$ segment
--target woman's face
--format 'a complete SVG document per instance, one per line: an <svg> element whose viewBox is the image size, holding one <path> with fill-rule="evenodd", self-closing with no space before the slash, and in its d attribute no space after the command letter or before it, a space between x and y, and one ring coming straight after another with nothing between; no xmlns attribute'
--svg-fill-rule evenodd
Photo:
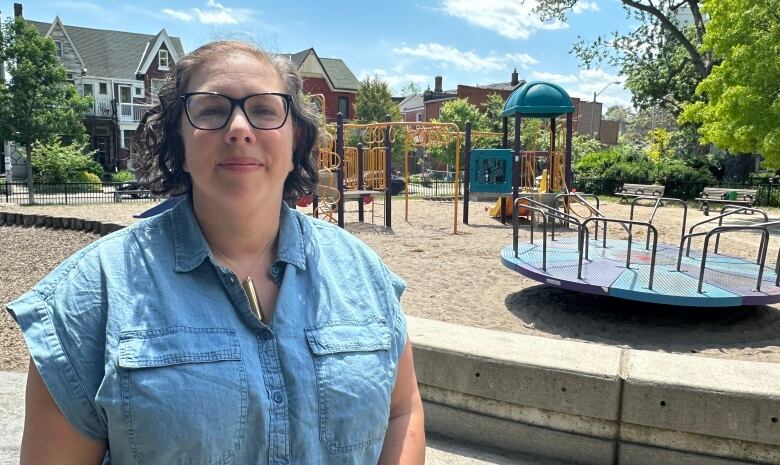
<svg viewBox="0 0 780 465"><path fill-rule="evenodd" d="M236 202L240 205L255 201L281 202L285 178L292 169L293 135L292 117L288 115L283 127L271 130L260 130L252 127L243 112L236 106L224 128L216 130L196 129L184 113L181 120L181 133L184 144L185 158L184 168L192 177L194 199L225 205ZM251 94L266 92L286 93L282 80L272 65L250 56L240 54L220 57L197 68L189 80L185 92L216 92L239 100Z"/></svg>

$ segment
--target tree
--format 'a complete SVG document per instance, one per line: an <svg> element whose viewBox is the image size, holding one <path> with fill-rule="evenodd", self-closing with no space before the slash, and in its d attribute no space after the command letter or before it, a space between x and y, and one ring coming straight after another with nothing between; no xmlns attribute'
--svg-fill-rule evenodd
<svg viewBox="0 0 780 465"><path fill-rule="evenodd" d="M392 121L397 121L401 119L400 110L398 106L393 100L388 83L376 77L369 77L362 81L356 97L355 110L356 118L359 123L364 123L381 122L385 120L386 115L390 115Z"/></svg>
<svg viewBox="0 0 780 465"><path fill-rule="evenodd" d="M705 21L700 9L701 0L620 0L629 18L639 22L639 27L628 33L613 32L611 37L600 37L590 42L580 38L572 50L586 67L605 61L619 69L621 75L627 77L623 85L632 92L632 100L635 106L642 109L656 106L670 111L676 115L681 111L683 103L695 99L695 86L709 75L714 64L711 52L698 49L705 35ZM574 7L578 0L538 0L536 11L543 20L554 19L565 21L565 13ZM691 25L686 26L676 18L682 8L688 9L693 20Z"/></svg>
<svg viewBox="0 0 780 465"><path fill-rule="evenodd" d="M362 82L356 97L355 112L357 123L366 124L385 121L386 116L390 115L391 121L398 121L402 120L399 106L393 101L388 83L376 77L368 77ZM394 163L399 164L403 163L404 150L407 143L406 139L407 135L404 128L393 128L391 158ZM360 141L358 137L350 136L349 145L355 145Z"/></svg>
<svg viewBox="0 0 780 465"><path fill-rule="evenodd" d="M422 93L420 87L416 85L412 80L405 85L401 89L400 94L403 98Z"/></svg>
<svg viewBox="0 0 780 465"><path fill-rule="evenodd" d="M697 92L707 99L687 105L681 117L682 121L697 123L702 125L699 132L702 142L715 144L734 153L759 153L765 158L764 165L776 169L780 168L780 63L777 58L780 53L780 2L776 0L706 0L703 9L711 16L703 48L723 61L698 85Z"/></svg>
<svg viewBox="0 0 780 465"><path fill-rule="evenodd" d="M7 20L2 29L2 52L0 58L4 62L11 82L0 84L0 138L15 141L27 147L27 178L30 203L34 203L32 163L31 156L34 152L36 143L51 141L60 136L67 136L80 141L84 141L85 129L80 119L89 106L89 99L78 95L75 87L66 81L66 70L58 60L53 40L44 37L21 17Z"/></svg>

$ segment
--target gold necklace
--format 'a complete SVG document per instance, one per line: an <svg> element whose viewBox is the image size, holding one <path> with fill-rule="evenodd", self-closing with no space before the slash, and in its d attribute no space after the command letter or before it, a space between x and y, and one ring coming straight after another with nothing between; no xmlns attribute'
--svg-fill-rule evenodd
<svg viewBox="0 0 780 465"><path fill-rule="evenodd" d="M250 275L252 270L250 268L250 273L241 281L241 285L248 299L252 313L262 322L265 322L264 312L263 311L262 306L257 296L255 285ZM271 246L278 236L278 230L277 234L269 241L257 261L257 262L261 262L268 252ZM232 268L237 269L233 263L226 256L221 250L214 245L210 245Z"/></svg>

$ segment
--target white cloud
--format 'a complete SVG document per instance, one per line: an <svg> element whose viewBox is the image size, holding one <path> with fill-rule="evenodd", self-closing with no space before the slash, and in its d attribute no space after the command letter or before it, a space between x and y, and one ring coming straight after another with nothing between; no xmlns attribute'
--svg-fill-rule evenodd
<svg viewBox="0 0 780 465"><path fill-rule="evenodd" d="M591 11L595 12L600 11L598 4L594 1L586 1L582 0L578 1L573 5L572 10L575 14L580 14L584 12Z"/></svg>
<svg viewBox="0 0 780 465"><path fill-rule="evenodd" d="M567 28L567 24L557 20L544 22L533 11L537 4L537 0L442 0L441 9L447 14L464 20L473 25L494 31L500 35L512 39L526 39L538 30L551 30ZM587 2L589 7L596 2Z"/></svg>
<svg viewBox="0 0 780 465"><path fill-rule="evenodd" d="M610 84L621 80L619 76L610 73L601 69L584 69L579 71L576 81L563 86L572 97L576 97L586 101L592 101L594 93L599 93L595 100L604 104L604 109L614 105L624 105L631 106L630 97L630 93L619 84Z"/></svg>
<svg viewBox="0 0 780 465"><path fill-rule="evenodd" d="M514 62L519 63L522 68L526 69L530 66L538 63L538 61L530 55L526 53L516 53L514 54L505 54L506 57L509 62Z"/></svg>
<svg viewBox="0 0 780 465"><path fill-rule="evenodd" d="M254 12L249 9L227 7L220 3L213 0L208 0L206 9L194 8L187 10L175 10L168 8L161 10L167 15L176 19L187 22L196 21L202 24L215 24L220 25L231 24L238 24L246 22L253 18Z"/></svg>
<svg viewBox="0 0 780 465"><path fill-rule="evenodd" d="M578 76L571 74L565 75L561 74L538 71L533 71L531 74L531 78L534 80L550 81L560 85L561 84L567 84L574 83L578 82Z"/></svg>
<svg viewBox="0 0 780 465"><path fill-rule="evenodd" d="M417 84L422 88L433 81L433 77L422 74L418 74L398 72L400 70L394 69L395 73L391 73L386 70L377 68L369 71L365 70L360 73L360 79L363 80L369 77L375 77L375 76L388 83L388 85L396 91L398 91L410 82Z"/></svg>
<svg viewBox="0 0 780 465"><path fill-rule="evenodd" d="M452 47L434 43L425 43L414 46L404 46L392 49L395 54L413 56L453 65L459 69L471 71L485 71L502 70L517 64L524 68L538 62L528 54L520 53L499 55L492 52L486 56L481 56L472 51L462 51Z"/></svg>
<svg viewBox="0 0 780 465"><path fill-rule="evenodd" d="M194 19L192 15L188 13L183 11L178 11L167 8L162 10L164 14L165 14L174 18L182 21L189 22Z"/></svg>

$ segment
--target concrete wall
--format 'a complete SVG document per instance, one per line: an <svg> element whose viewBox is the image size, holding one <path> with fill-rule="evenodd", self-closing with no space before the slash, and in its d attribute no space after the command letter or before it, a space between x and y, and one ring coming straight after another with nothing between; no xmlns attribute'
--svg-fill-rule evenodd
<svg viewBox="0 0 780 465"><path fill-rule="evenodd" d="M492 331L409 317L409 327L418 379L425 404L426 430L481 444L585 464L694 464L715 465L756 463L780 464L780 365L650 352Z"/></svg>

